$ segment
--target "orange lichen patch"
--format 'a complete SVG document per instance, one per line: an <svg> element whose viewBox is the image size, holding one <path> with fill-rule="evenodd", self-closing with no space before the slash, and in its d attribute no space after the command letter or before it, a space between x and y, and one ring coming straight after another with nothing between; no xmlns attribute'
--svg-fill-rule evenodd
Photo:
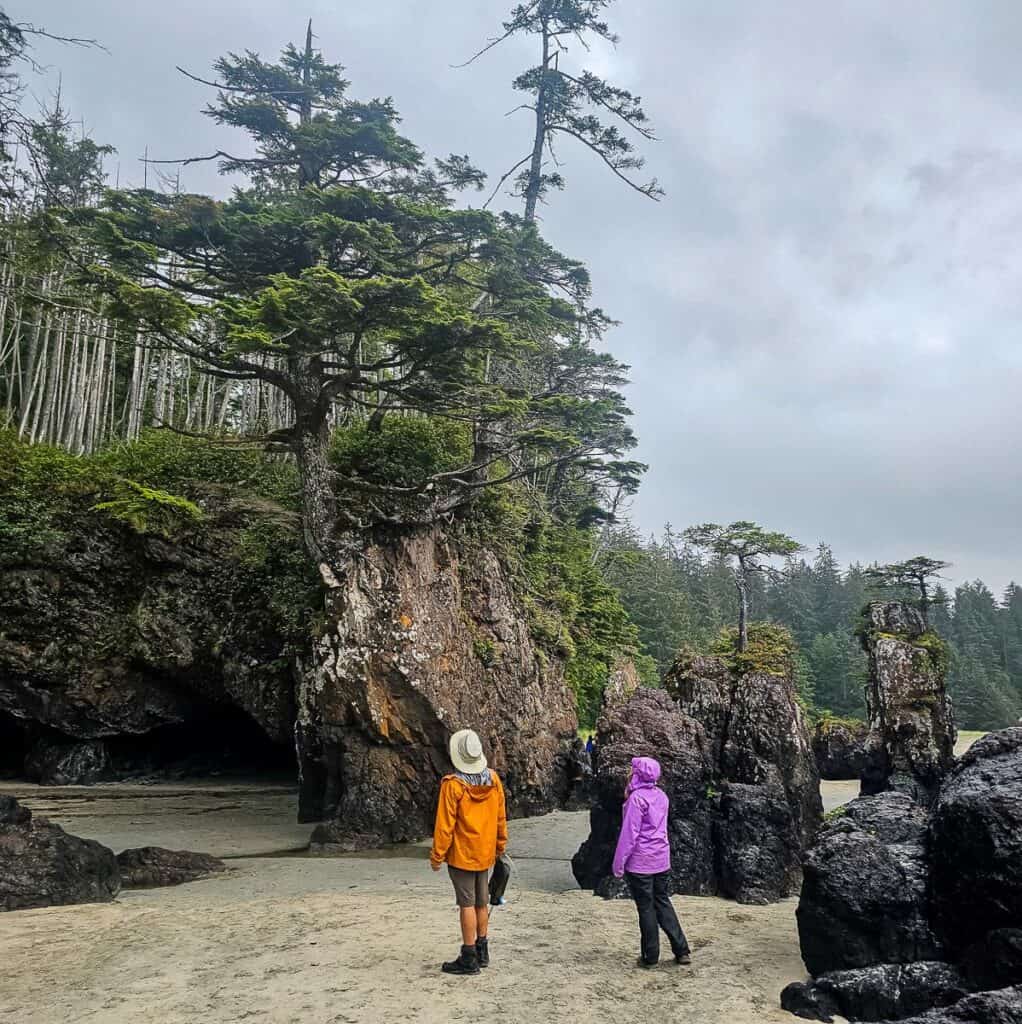
<svg viewBox="0 0 1022 1024"><path fill-rule="evenodd" d="M401 626L406 629L410 627L413 622L412 618L405 613L400 613L398 620Z"/></svg>

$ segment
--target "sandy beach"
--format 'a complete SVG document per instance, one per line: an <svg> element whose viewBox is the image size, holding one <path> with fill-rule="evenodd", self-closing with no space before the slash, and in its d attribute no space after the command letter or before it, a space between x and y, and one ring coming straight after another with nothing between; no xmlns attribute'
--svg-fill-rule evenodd
<svg viewBox="0 0 1022 1024"><path fill-rule="evenodd" d="M439 962L457 953L457 920L448 879L429 871L423 844L368 855L318 859L301 853L311 826L295 824L295 793L286 785L204 782L49 789L7 783L0 787L77 834L100 840L116 850L149 843L210 852L230 859L228 874L177 888L123 893L115 903L22 911L0 915L3 984L0 988L0 1020L6 1024L204 1024L322 1024L405 1021L439 1024L450 1021L549 1022L637 1022L684 1020L689 1024L763 1024L793 1020L778 1007L778 994L787 982L804 976L795 926L796 899L758 908L713 898L674 898L695 953L691 968L664 963L651 972L636 969L637 933L634 908L628 901L606 902L576 888L568 861L588 832L587 813L560 813L511 823L511 847L517 869L508 906L495 912L491 939L493 966L479 977L451 978L438 972ZM828 809L857 795L857 782L824 782L822 789Z"/></svg>

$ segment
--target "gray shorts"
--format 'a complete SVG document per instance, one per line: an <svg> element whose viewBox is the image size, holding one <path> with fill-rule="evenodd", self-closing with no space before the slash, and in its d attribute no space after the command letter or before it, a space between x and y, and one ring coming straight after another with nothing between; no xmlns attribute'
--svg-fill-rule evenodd
<svg viewBox="0 0 1022 1024"><path fill-rule="evenodd" d="M489 871L470 871L461 869L448 865L448 871L455 890L457 904L459 908L482 907L487 905L489 897L488 883Z"/></svg>

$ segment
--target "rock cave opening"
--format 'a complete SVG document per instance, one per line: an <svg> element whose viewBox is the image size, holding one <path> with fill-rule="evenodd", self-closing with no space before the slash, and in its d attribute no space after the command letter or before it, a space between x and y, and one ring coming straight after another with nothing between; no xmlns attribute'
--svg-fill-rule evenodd
<svg viewBox="0 0 1022 1024"><path fill-rule="evenodd" d="M4 711L0 711L0 778L7 779L14 778L21 775L28 748L28 735L25 723L20 719Z"/></svg>

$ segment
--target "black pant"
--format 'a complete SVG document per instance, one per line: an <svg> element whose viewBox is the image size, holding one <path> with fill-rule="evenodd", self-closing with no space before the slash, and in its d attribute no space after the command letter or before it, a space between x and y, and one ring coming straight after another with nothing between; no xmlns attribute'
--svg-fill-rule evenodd
<svg viewBox="0 0 1022 1024"><path fill-rule="evenodd" d="M638 911L641 939L641 952L643 961L649 965L657 964L660 953L659 928L663 929L669 940L673 954L677 956L687 955L689 951L688 943L670 900L667 887L669 872L652 875L626 872L626 878Z"/></svg>

